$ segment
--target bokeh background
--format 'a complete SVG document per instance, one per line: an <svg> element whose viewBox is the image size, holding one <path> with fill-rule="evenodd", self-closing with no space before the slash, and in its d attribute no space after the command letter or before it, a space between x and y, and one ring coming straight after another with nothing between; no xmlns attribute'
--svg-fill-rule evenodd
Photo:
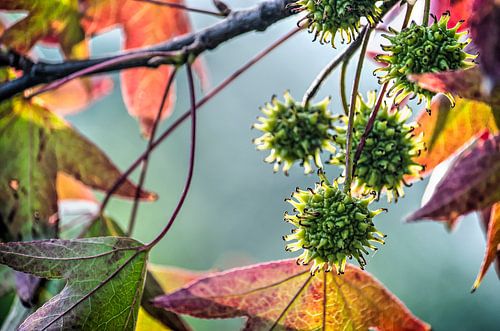
<svg viewBox="0 0 500 331"><path fill-rule="evenodd" d="M305 176L297 165L287 178L281 173L273 174L272 166L262 162L267 153L256 151L250 140L260 135L249 128L259 114L259 108L275 94L280 96L287 89L299 100L313 78L340 50L310 42L312 37L305 32L294 37L245 74L199 111L195 176L187 201L168 236L151 252L152 263L176 266L195 270L222 269L295 256L285 252L281 236L291 229L282 220L283 212L290 208L283 200L298 186L303 188L313 186L315 175ZM414 314L431 324L434 330L500 330L500 283L494 271L490 270L478 291L471 295L470 289L480 266L485 248L484 235L474 214L466 217L455 232L448 233L442 224L431 222L404 224L404 217L418 208L427 179L406 190L407 196L394 205L379 204L389 208L389 213L380 215L376 220L378 228L388 235L387 244L369 259L367 270L382 282L407 305ZM159 194L158 202L141 204L134 236L141 241L151 240L168 220L182 189L187 171L189 140L189 126L186 121L154 154L145 187ZM120 93L118 75L112 75L116 85L112 94L94 104L87 110L68 117L74 126L104 150L121 169L125 169L145 148L146 142L140 135L137 122L127 114ZM290 18L272 27L264 33L252 33L232 40L203 56L213 87L255 54L294 27L296 18ZM92 45L95 55L110 54L120 49L121 33L115 30L95 38ZM184 69L180 71L177 82L177 100L173 116L160 125L164 130L175 118L190 107ZM224 320L207 321L188 318L196 330L236 330L243 320ZM333 96L331 108L334 113L341 112L339 95L338 76L335 72L324 86L316 99L329 95ZM129 220L131 201L113 200L107 212L124 225ZM367 61L359 88L363 93L379 87L372 74L375 65ZM215 23L216 19L197 14L191 14L193 24L196 29ZM255 1L234 0L226 2L233 8L252 6ZM188 2L192 6L209 7L211 2L204 0L193 0ZM341 174L339 169L328 165L325 172L332 178ZM52 50L38 49L39 54L52 59L55 54ZM415 112L424 108L416 105ZM351 65L350 78L355 65Z"/></svg>

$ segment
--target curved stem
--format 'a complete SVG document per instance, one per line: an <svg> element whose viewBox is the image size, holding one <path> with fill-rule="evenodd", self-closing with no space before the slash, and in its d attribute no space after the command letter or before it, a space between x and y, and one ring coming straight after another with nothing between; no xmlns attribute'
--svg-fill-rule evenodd
<svg viewBox="0 0 500 331"><path fill-rule="evenodd" d="M190 188L193 176L194 171L194 167L196 143L196 108L196 102L194 82L192 70L191 65L186 65L187 71L189 90L191 106L191 138L190 136L191 143L189 159L188 176L187 174L185 185L181 196L172 214L168 223L157 237L144 247L147 249L149 249L157 244L168 232L172 226L178 215L184 203Z"/></svg>
<svg viewBox="0 0 500 331"><path fill-rule="evenodd" d="M343 109L345 115L348 115L349 106L347 100L346 88L346 84L345 80L346 80L347 69L349 61L348 59L343 61L341 68L340 79L340 92Z"/></svg>
<svg viewBox="0 0 500 331"><path fill-rule="evenodd" d="M372 112L368 121L364 132L357 147L354 158L353 164L353 168L352 173L355 174L356 165L361 155L363 149L366 143L366 140L372 129L375 122L376 117L383 101L389 83L385 83L382 87L382 89L380 93L376 104Z"/></svg>
<svg viewBox="0 0 500 331"><path fill-rule="evenodd" d="M367 27L365 26L359 36L341 53L325 66L313 81L309 87L304 95L302 102L304 108L317 93L323 83L329 76L338 65L343 62L348 61L353 54L359 47L361 44L363 34Z"/></svg>
<svg viewBox="0 0 500 331"><path fill-rule="evenodd" d="M408 25L413 11L414 5L415 4L409 4L411 3L407 2L407 6L404 20L402 26L402 30L406 28Z"/></svg>
<svg viewBox="0 0 500 331"><path fill-rule="evenodd" d="M429 21L430 12L430 8L431 2L430 0L425 0L424 11L422 24L425 26L427 26Z"/></svg>
<svg viewBox="0 0 500 331"><path fill-rule="evenodd" d="M147 158L150 153L173 132L177 129L178 126L190 116L191 109L183 114L160 136L151 144L150 148L143 152L129 167L115 182L104 198L100 208L100 213L103 213L111 197L116 191L125 181L132 172L139 166L143 159ZM259 53L249 61L222 82L197 103L196 108L198 109L208 102L242 74L283 43L302 29L299 28L294 28L294 29L276 41L270 46Z"/></svg>
<svg viewBox="0 0 500 331"><path fill-rule="evenodd" d="M128 227L126 234L129 237L132 233L134 228L139 205L139 200L142 189L144 184L148 169L149 161L149 154L142 162L142 166L140 175L137 187ZM168 96L174 81L177 71L177 67L174 67L174 69L170 75L157 113L148 142L147 149L150 149L153 142L155 138L157 129L160 121L162 112L166 102Z"/></svg>
<svg viewBox="0 0 500 331"><path fill-rule="evenodd" d="M359 83L362 70L364 62L364 59L371 31L371 29L366 29L363 34L363 43L359 58L355 75L351 97L350 107L348 117L347 137L346 146L346 179L344 189L345 192L350 192L350 188L352 180L353 164L352 146L353 134L353 128L355 108L358 94Z"/></svg>
<svg viewBox="0 0 500 331"><path fill-rule="evenodd" d="M161 6L164 6L178 9L197 13L210 15L218 17L226 17L227 15L225 14L220 12L216 12L208 10L190 7L177 3L165 2L157 0L136 0L134 1L149 3Z"/></svg>

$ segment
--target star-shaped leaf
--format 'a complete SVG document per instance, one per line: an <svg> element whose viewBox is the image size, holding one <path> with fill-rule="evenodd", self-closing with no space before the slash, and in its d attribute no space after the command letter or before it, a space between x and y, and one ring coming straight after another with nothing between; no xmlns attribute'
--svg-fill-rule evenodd
<svg viewBox="0 0 500 331"><path fill-rule="evenodd" d="M56 238L58 220L57 213L57 205L56 180L58 172L63 172L93 188L105 191L109 190L121 174L117 168L102 151L72 128L62 119L43 107L17 96L0 104L0 132L2 136L0 143L0 162L2 168L0 178L0 240L7 241L29 240L36 238ZM117 195L128 197L135 197L136 188L130 181L126 181L117 191ZM141 199L155 200L155 194L142 191Z"/></svg>
<svg viewBox="0 0 500 331"><path fill-rule="evenodd" d="M65 288L31 315L20 325L19 330L65 330L69 329L88 330L134 330L146 271L147 251L137 249L143 245L130 238L100 237L95 238L72 240L49 240L25 242L0 243L0 262L16 270L49 279L63 279L67 281Z"/></svg>
<svg viewBox="0 0 500 331"><path fill-rule="evenodd" d="M297 265L295 260L285 260L246 267L213 274L192 283L186 287L173 293L155 299L154 304L177 313L203 318L223 318L248 317L245 330L366 330L370 328L387 331L392 330L430 330L429 326L412 315L404 305L369 274L351 265L347 267L344 275L338 275L334 272L320 272L311 276L310 268Z"/></svg>

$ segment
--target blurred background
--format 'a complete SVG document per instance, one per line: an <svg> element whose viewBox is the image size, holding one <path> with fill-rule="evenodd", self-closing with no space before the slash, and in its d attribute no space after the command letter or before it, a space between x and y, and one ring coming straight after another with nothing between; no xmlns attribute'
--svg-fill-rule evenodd
<svg viewBox="0 0 500 331"><path fill-rule="evenodd" d="M266 152L258 152L250 141L260 134L250 129L259 113L258 108L270 100L273 94L281 96L286 89L299 100L314 77L343 47L336 49L311 42L312 36L304 32L294 37L246 73L200 110L199 114L195 177L185 205L167 237L152 252L150 262L197 270L222 269L297 256L285 252L281 236L290 231L290 226L282 221L283 212L290 208L283 200L298 186L302 188L311 187L316 180L315 175L304 176L301 168L295 166L287 178L281 173L273 174L272 166L263 162ZM469 215L450 235L442 224L428 222L405 224L404 217L418 208L427 179L406 190L406 196L396 204L379 203L381 207L389 207L389 212L376 218L376 226L388 236L386 245L370 258L367 269L406 304L414 314L432 325L434 330L500 330L500 283L492 267L476 293L470 295L470 289L481 264L485 248L484 235L475 215ZM183 187L187 170L189 141L189 126L187 121L154 153L145 187L159 194L158 202L141 204L134 237L143 241L150 241L168 220ZM128 115L121 98L118 77L114 74L115 87L112 94L97 102L88 109L67 118L75 127L104 150L121 169L126 169L144 149L147 143L141 136L137 122ZM251 33L232 40L203 56L212 86L216 85L259 51L294 27L297 18L290 18L272 27L264 33ZM121 35L117 29L95 38L92 44L94 55L112 54L120 49ZM189 107L185 70L181 70L177 82L177 100L173 116L161 124L160 132ZM235 330L242 324L242 320L223 320L207 321L188 318L196 330ZM331 111L341 113L338 73L334 73L317 96L317 100L332 95ZM107 212L126 227L131 207L130 201L114 199ZM374 63L366 62L360 88L363 93L379 87L373 75ZM216 19L192 13L193 28L198 29L214 23ZM232 8L247 7L255 1L227 0ZM188 4L199 7L211 7L209 0L190 0ZM327 175L332 178L341 174L338 168L326 166ZM54 59L54 50L38 49L39 54ZM414 106L415 114L424 106ZM350 78L355 66L351 64Z"/></svg>

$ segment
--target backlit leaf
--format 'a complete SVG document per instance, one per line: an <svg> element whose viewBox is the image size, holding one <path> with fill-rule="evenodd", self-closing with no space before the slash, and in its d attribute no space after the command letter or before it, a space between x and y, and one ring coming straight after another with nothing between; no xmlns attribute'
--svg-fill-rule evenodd
<svg viewBox="0 0 500 331"><path fill-rule="evenodd" d="M101 150L73 129L59 117L43 107L17 96L0 104L0 130L2 137L0 141L0 163L2 167L0 178L0 239L7 241L28 240L35 238L56 238L58 218L56 183L57 173L63 172L95 189L107 191L121 175L119 171ZM117 195L127 197L135 197L136 187L130 181L126 181L117 191ZM155 198L154 194L142 191L141 198L151 200Z"/></svg>
<svg viewBox="0 0 500 331"><path fill-rule="evenodd" d="M60 43L62 48L67 54L78 53L78 46L84 39L84 33L80 26L79 0L2 0L0 3L0 10L18 11L23 10L28 12L28 15L6 29L0 37L0 42L18 52L26 54L33 46L38 41L44 38L50 38L56 40Z"/></svg>
<svg viewBox="0 0 500 331"><path fill-rule="evenodd" d="M164 42L174 37L192 31L189 19L185 11L174 8L133 0L109 0L103 1L87 0L86 15L82 22L87 35L93 35L115 26L121 27L124 33L124 49L133 49ZM145 68L139 68L122 71L121 76L122 96L130 114L138 118L144 134L149 135L160 106L162 96L172 69L168 66L163 66L153 69ZM173 109L175 95L172 89L162 111L162 118L169 116ZM183 4L185 0L175 0L170 2ZM197 71L202 74L202 69Z"/></svg>
<svg viewBox="0 0 500 331"><path fill-rule="evenodd" d="M91 330L134 330L146 269L147 252L136 249L142 245L133 239L125 238L101 237L75 240L42 240L44 241L0 243L0 262L18 271L30 273L36 276L51 279L65 279L67 283L64 289L26 319L19 328L20 331L29 330L57 330L68 329Z"/></svg>
<svg viewBox="0 0 500 331"><path fill-rule="evenodd" d="M436 73L427 73L415 75L410 75L409 79L418 83L423 88L438 93L445 93L449 92L453 95L472 100L482 101L486 103L500 105L500 97L495 100L488 95L486 95L484 89L481 88L482 80L482 74L478 66L467 70L447 71Z"/></svg>
<svg viewBox="0 0 500 331"><path fill-rule="evenodd" d="M478 143L472 150L463 153L459 159L454 163L440 183L437 186L432 197L424 206L408 217L409 221L424 219L445 220L443 221L453 220L474 210L481 210L490 206L500 200L500 159L500 134Z"/></svg>
<svg viewBox="0 0 500 331"><path fill-rule="evenodd" d="M192 283L179 291L155 299L154 303L158 306L179 313L201 318L223 318L248 317L245 330L365 330L372 328L379 330L430 330L429 326L412 315L405 306L368 273L351 265L347 267L344 275L338 275L334 272L319 272L313 277L310 273L310 268L297 265L295 260L283 260L213 274Z"/></svg>
<svg viewBox="0 0 500 331"><path fill-rule="evenodd" d="M477 277L473 285L472 291L475 291L479 286L484 276L495 259L499 259L500 245L500 202L493 205L490 213L490 217L487 230L487 245L485 254L484 259Z"/></svg>
<svg viewBox="0 0 500 331"><path fill-rule="evenodd" d="M498 132L498 124L495 120L494 112L491 107L483 103L460 98L456 98L456 106L450 109L450 104L447 98L441 95L435 98L432 104L431 115L424 110L418 115L417 120L420 125L415 131L415 134L424 133L424 141L427 147L427 151L423 151L420 156L416 157L415 161L426 166L421 175L426 175L431 171L440 163L446 159L468 141L477 134L487 129L493 134Z"/></svg>

